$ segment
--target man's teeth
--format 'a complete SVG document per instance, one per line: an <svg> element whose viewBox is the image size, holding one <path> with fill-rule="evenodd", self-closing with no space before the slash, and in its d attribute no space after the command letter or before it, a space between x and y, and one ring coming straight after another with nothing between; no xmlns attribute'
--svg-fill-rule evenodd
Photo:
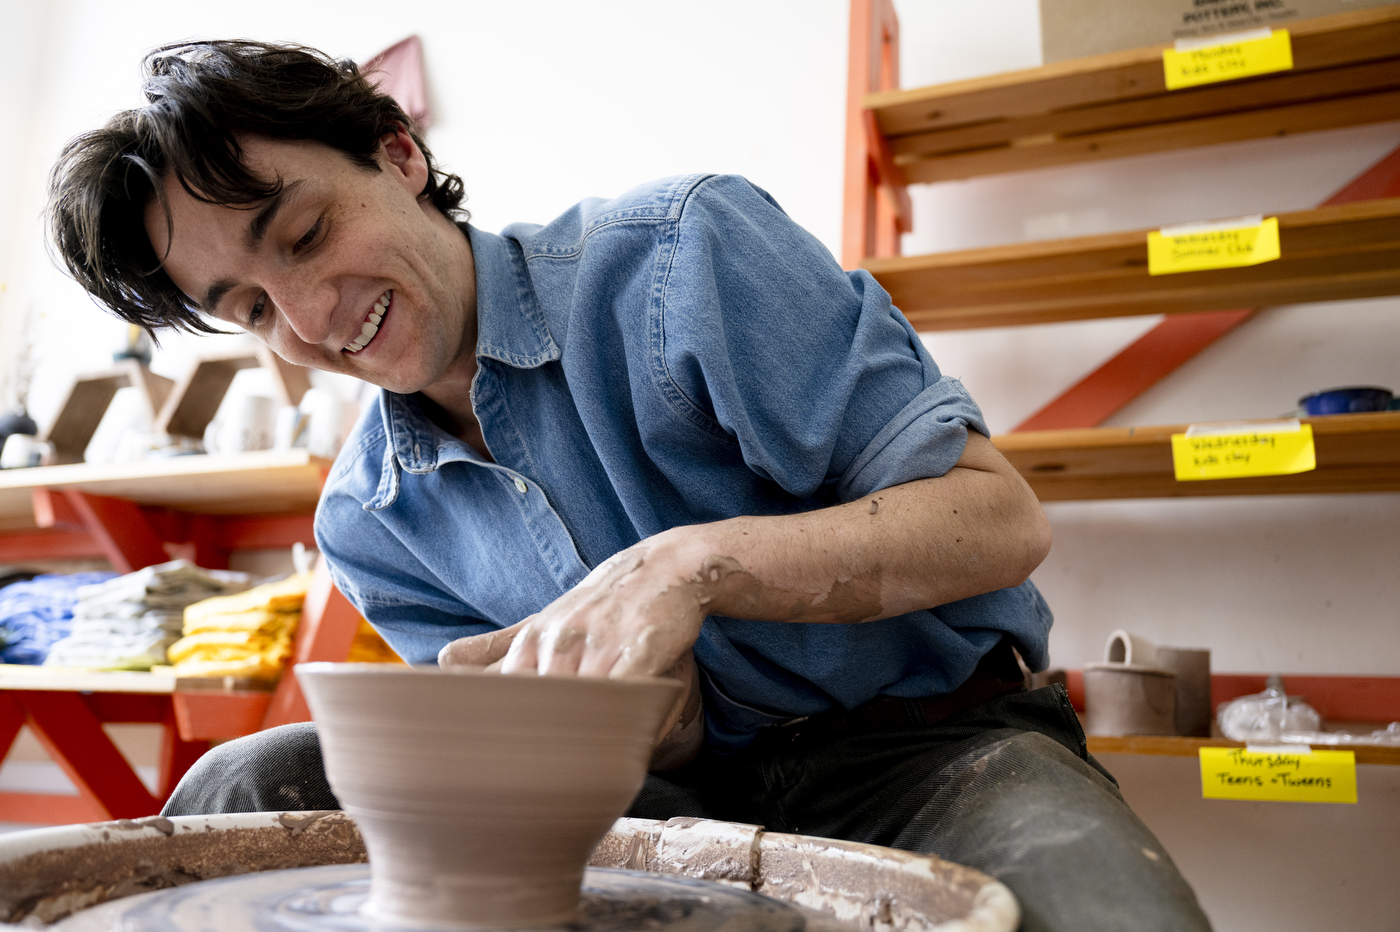
<svg viewBox="0 0 1400 932"><path fill-rule="evenodd" d="M392 295L392 290L385 292L380 298L363 324L361 334L345 348L348 352L357 352L364 348L375 336L391 301Z"/></svg>

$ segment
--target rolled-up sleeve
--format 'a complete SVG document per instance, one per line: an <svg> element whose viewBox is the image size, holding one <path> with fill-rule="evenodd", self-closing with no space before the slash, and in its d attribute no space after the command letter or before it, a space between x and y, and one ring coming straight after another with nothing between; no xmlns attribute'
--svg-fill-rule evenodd
<svg viewBox="0 0 1400 932"><path fill-rule="evenodd" d="M944 377L911 326L867 271L844 272L821 243L787 217L770 197L740 177L707 178L686 200L664 283L660 325L663 390L682 416L738 443L747 466L799 498L810 498L823 488L845 502L889 486L944 474L960 459L969 429L988 433L979 409L957 380Z"/></svg>

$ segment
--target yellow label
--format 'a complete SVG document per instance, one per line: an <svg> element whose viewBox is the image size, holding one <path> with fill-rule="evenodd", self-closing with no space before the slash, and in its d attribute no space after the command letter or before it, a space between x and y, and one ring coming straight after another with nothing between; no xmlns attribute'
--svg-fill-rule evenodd
<svg viewBox="0 0 1400 932"><path fill-rule="evenodd" d="M1175 479L1185 481L1295 474L1316 469L1316 458L1311 426L1293 421L1278 425L1241 426L1224 431L1208 430L1199 432L1194 428L1183 434L1172 434L1171 440Z"/></svg>
<svg viewBox="0 0 1400 932"><path fill-rule="evenodd" d="M1193 227L1166 228L1148 233L1149 275L1157 275L1254 265L1281 258L1277 217L1271 217L1248 225L1226 226L1210 224Z"/></svg>
<svg viewBox="0 0 1400 932"><path fill-rule="evenodd" d="M1305 802L1357 803L1355 759L1352 751L1305 750L1301 753L1281 751L1253 751L1243 748L1201 747L1199 751L1203 797L1210 799L1226 799Z"/></svg>
<svg viewBox="0 0 1400 932"><path fill-rule="evenodd" d="M1222 41L1186 48L1170 48L1163 51L1166 88L1170 90L1288 70L1293 67L1290 36L1285 28L1260 37L1217 37Z"/></svg>

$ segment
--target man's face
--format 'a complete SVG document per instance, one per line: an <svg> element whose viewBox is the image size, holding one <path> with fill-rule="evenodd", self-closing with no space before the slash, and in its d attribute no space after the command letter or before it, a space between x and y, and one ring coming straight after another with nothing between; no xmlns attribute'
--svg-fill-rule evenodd
<svg viewBox="0 0 1400 932"><path fill-rule="evenodd" d="M172 176L164 180L174 234L168 234L164 212L154 200L147 208L144 225L172 281L209 314L249 330L287 361L324 370L346 373L397 392L417 392L451 376L456 367L474 363L474 273L467 239L438 209L416 197L428 179L422 154L405 133L381 140L378 172L364 169L339 152L318 143L242 137L244 163L257 177L284 182L280 196L242 209L211 205L192 198Z"/></svg>

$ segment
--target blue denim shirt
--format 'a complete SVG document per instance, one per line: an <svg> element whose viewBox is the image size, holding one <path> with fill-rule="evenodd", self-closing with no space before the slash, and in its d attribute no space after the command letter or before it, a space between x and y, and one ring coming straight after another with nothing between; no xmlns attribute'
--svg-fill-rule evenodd
<svg viewBox="0 0 1400 932"><path fill-rule="evenodd" d="M962 455L968 428L987 433L978 408L956 380L942 376L920 339L868 272L844 272L820 243L790 220L767 194L738 177L690 176L647 184L612 200L585 200L546 226L514 224L498 237L467 226L477 277L478 344L474 404L494 464L429 421L415 398L386 392L358 425L329 475L316 520L317 539L339 587L407 661L428 663L449 640L514 624L564 594L606 557L666 528L745 515L784 515L851 501L889 486L946 473ZM1027 584L888 619L860 624L774 623L710 616L694 648L706 708L707 740L720 751L741 748L763 727L839 707L850 709L878 695L931 696L955 689L1005 632L1035 669L1045 667L1051 614L1036 589Z"/></svg>

